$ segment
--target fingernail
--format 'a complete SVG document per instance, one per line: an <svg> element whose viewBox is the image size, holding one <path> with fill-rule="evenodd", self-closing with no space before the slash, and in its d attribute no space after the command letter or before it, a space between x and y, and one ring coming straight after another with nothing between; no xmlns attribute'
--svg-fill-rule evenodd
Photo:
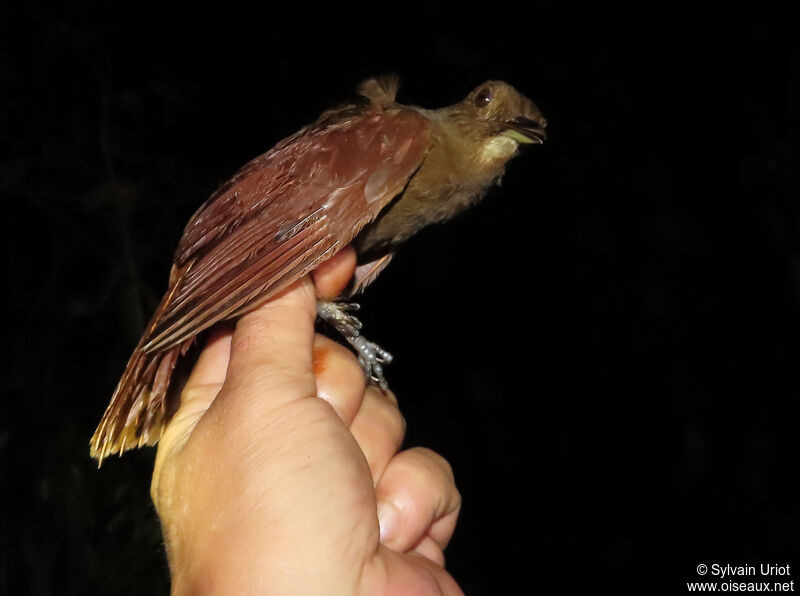
<svg viewBox="0 0 800 596"><path fill-rule="evenodd" d="M377 504L377 513L380 530L380 542L385 543L393 537L399 517L400 512L395 505L389 502L382 501Z"/></svg>

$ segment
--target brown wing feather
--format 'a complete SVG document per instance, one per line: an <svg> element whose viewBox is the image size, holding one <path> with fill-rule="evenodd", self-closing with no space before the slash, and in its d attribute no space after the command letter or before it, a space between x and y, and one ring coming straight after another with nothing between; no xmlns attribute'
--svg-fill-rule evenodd
<svg viewBox="0 0 800 596"><path fill-rule="evenodd" d="M398 106L388 107L372 103L367 106L344 108L337 119L328 111L318 122L277 145L273 150L249 163L215 193L192 217L178 246L169 289L130 360L91 443L91 454L99 459L145 443L155 444L171 413L166 403L172 369L200 332L223 320L235 318L259 305L345 247L365 224L369 222L403 189L424 158L429 142L428 120L415 111Z"/></svg>
<svg viewBox="0 0 800 596"><path fill-rule="evenodd" d="M354 273L352 285L348 294L351 297L361 292L376 279L382 271L389 264L395 253L390 253L373 261L366 263L357 266Z"/></svg>

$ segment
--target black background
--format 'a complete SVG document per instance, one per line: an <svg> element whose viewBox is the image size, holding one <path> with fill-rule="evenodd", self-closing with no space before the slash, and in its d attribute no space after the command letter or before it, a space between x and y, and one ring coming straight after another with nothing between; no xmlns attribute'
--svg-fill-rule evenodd
<svg viewBox="0 0 800 596"><path fill-rule="evenodd" d="M30 3L3 19L0 61L0 174L5 312L0 439L0 594L166 594L169 577L148 490L154 450L133 453L98 470L88 456L88 440L144 324L166 283L172 251L191 212L236 169L350 94L362 78L394 70L403 76L399 101L433 107L454 103L485 78L504 78L536 101L550 122L550 140L523 153L483 204L451 223L421 232L362 299L368 335L396 354L388 375L408 422L407 444L432 447L450 460L463 496L463 515L448 554L448 568L468 594L685 593L698 564L790 564L798 580L797 412L800 321L800 217L797 204L798 20L792 3L726 3L716 10L699 3L586 4L485 2L479 5L300 3L245 9L222 3L207 7L70 1L50 7Z"/></svg>

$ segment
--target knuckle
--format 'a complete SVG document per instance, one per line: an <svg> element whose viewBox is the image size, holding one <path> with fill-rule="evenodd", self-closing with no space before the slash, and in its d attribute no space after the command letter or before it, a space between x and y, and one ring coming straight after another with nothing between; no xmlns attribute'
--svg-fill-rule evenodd
<svg viewBox="0 0 800 596"><path fill-rule="evenodd" d="M383 391L383 395L385 399L386 399L391 403L396 406L398 406L398 401L395 395L391 390L387 389Z"/></svg>
<svg viewBox="0 0 800 596"><path fill-rule="evenodd" d="M449 461L441 455L431 449L424 447L415 448L420 457L424 459L430 466L434 468L446 478L448 482L454 484L454 473L451 465Z"/></svg>
<svg viewBox="0 0 800 596"><path fill-rule="evenodd" d="M407 424L405 418L396 406L384 400L380 401L379 413L381 424L385 427L387 432L394 438L397 444L401 443L405 433Z"/></svg>

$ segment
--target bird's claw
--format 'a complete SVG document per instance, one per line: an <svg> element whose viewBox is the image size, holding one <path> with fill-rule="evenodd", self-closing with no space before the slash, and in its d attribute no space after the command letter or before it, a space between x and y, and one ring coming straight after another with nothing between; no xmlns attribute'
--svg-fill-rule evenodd
<svg viewBox="0 0 800 596"><path fill-rule="evenodd" d="M349 340L358 353L358 361L367 377L371 380L376 383L384 390L388 389L388 384L383 373L383 365L391 363L393 359L392 355L375 343L367 340L362 336L358 336Z"/></svg>
<svg viewBox="0 0 800 596"><path fill-rule="evenodd" d="M356 303L334 302L318 302L317 307L317 312L319 317L327 322L343 335L347 338L355 337L359 335L362 324L355 316L348 313L359 310L360 306Z"/></svg>
<svg viewBox="0 0 800 596"><path fill-rule="evenodd" d="M338 302L337 305L339 310L347 312L356 311L360 310L360 304L352 302Z"/></svg>
<svg viewBox="0 0 800 596"><path fill-rule="evenodd" d="M383 365L391 363L393 356L388 352L375 343L368 340L359 334L363 324L354 315L348 313L361 309L357 303L336 302L317 302L317 315L331 325L342 334L356 351L358 357L358 361L362 368L366 377L377 384L384 390L389 387L384 375Z"/></svg>
<svg viewBox="0 0 800 596"><path fill-rule="evenodd" d="M358 318L350 313L360 310L360 305L357 303L339 302L341 303L336 303L338 307L340 319L348 328L349 336L357 336L360 331L362 324Z"/></svg>

